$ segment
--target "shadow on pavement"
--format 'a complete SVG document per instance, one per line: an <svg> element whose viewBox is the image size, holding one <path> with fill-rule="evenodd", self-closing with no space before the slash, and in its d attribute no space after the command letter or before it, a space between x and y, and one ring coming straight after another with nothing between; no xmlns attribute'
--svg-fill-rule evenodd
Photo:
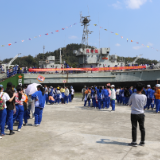
<svg viewBox="0 0 160 160"><path fill-rule="evenodd" d="M82 106L77 107L80 108L83 110L91 110L95 111L93 110L97 111L110 112L112 111L109 109L105 109L107 108L103 109L103 107L100 111L98 107L95 109L94 107Z"/></svg>
<svg viewBox="0 0 160 160"><path fill-rule="evenodd" d="M107 144L119 145L128 146L128 143L124 142L113 141L109 139L101 139L101 141L97 141L96 143Z"/></svg>

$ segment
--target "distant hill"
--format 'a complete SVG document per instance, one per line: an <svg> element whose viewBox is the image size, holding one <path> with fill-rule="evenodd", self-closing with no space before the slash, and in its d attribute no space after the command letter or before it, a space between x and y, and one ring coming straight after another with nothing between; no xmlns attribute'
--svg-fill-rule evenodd
<svg viewBox="0 0 160 160"><path fill-rule="evenodd" d="M60 53L59 49L58 49L53 52L46 52L45 54L41 53L40 53L35 57L34 57L30 55L24 57L20 57L16 59L13 63L13 64L17 64L23 67L23 66L32 67L38 67L39 65L39 61L45 61L47 56L54 56L58 64L59 62L59 57ZM69 65L70 66L75 67L73 68L77 67L78 63L78 58L73 54L73 50L77 50L83 46L80 44L68 44L66 47L62 48L62 58L63 62L65 60ZM153 63L156 64L159 62L156 60L151 60L143 58L141 58L137 60L138 65L139 64L149 64ZM125 60L126 64L128 62L132 62L137 57L118 57L118 61L123 60L121 59ZM8 58L10 59L5 59L4 58L3 63L7 63L13 58ZM90 46L88 47L92 47L94 46Z"/></svg>

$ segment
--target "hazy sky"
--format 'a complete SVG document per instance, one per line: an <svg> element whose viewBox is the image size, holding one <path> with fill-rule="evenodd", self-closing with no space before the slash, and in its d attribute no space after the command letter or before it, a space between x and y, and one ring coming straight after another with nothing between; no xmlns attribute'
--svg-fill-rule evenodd
<svg viewBox="0 0 160 160"><path fill-rule="evenodd" d="M39 53L43 53L43 45L45 45L45 52L57 49L71 43L81 43L81 40L83 28L80 23L80 12L82 11L83 16L91 15L91 20L89 28L93 33L89 37L89 45L93 45L99 48L99 28L100 30L100 47L111 47L111 54L116 54L120 56L135 56L143 53L143 58L155 59L160 60L160 19L159 21L160 9L160 0L87 0L17 0L0 0L1 27L0 31L0 59L14 57L17 53L22 53L22 57L30 54L34 56ZM72 25L74 26L67 28L66 27ZM13 45L8 46L9 42ZM97 24L96 28L93 24ZM59 33L55 31L59 29ZM120 35L115 35L116 32ZM2 48L1 45L6 45ZM107 32L103 29L109 30ZM65 30L61 29L65 27ZM29 40L30 37L33 40ZM126 42L128 37L128 43ZM139 44L135 43L139 41ZM157 53L156 49L159 50ZM77 23L76 25L72 24ZM123 39L120 37L123 36ZM44 34L48 33L48 35ZM37 38L33 37L37 36Z"/></svg>

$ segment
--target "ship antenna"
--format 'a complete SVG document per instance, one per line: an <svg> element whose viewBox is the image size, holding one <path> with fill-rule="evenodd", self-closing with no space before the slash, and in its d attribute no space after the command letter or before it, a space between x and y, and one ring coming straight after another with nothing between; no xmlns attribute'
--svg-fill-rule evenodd
<svg viewBox="0 0 160 160"><path fill-rule="evenodd" d="M90 16L87 16L83 17L81 12L80 16L80 20L81 26L84 26L83 30L82 39L82 48L85 49L88 45L88 34L91 34L93 32L88 30L89 23L91 20L90 21ZM83 55L83 65L84 63L84 53Z"/></svg>
<svg viewBox="0 0 160 160"><path fill-rule="evenodd" d="M100 27L98 24L99 27L99 49L100 47ZM99 25L99 12L98 14L98 23Z"/></svg>
<svg viewBox="0 0 160 160"><path fill-rule="evenodd" d="M89 23L91 20L90 21L90 16L87 16L83 17L81 12L80 16L80 20L81 26L84 26L83 31L82 38L82 42L83 48L87 48L85 47L88 46L88 34L91 34L93 32L88 30Z"/></svg>

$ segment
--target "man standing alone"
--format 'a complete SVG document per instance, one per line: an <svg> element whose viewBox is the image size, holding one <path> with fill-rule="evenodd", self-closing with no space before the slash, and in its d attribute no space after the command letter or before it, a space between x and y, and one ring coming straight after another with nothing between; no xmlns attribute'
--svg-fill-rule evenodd
<svg viewBox="0 0 160 160"><path fill-rule="evenodd" d="M131 115L132 131L132 142L128 145L135 147L137 147L137 122L139 123L141 134L141 141L139 145L144 146L145 142L145 133L144 122L145 118L144 111L144 106L145 106L147 102L147 98L146 95L142 94L143 88L143 84L139 83L136 86L137 92L132 94L129 100L129 104L133 104L131 106Z"/></svg>

